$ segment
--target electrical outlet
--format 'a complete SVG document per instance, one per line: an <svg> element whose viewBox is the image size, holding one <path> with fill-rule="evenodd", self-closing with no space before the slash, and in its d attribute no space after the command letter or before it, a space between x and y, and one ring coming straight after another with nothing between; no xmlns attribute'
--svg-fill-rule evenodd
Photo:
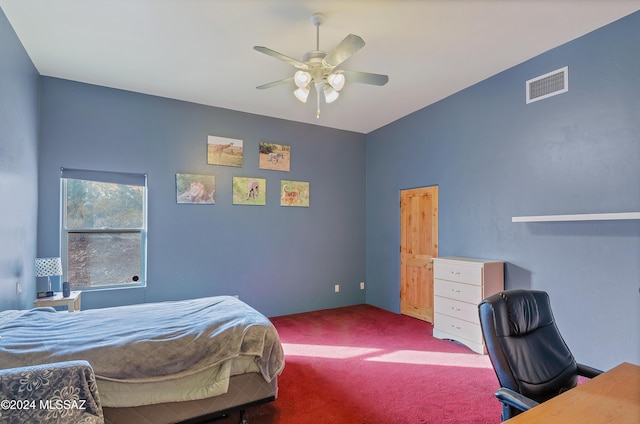
<svg viewBox="0 0 640 424"><path fill-rule="evenodd" d="M18 294L18 295L22 293L22 286L20 282L18 280L16 283L16 294Z"/></svg>
<svg viewBox="0 0 640 424"><path fill-rule="evenodd" d="M365 284L364 282L360 282L360 289L363 290L365 289Z"/></svg>
<svg viewBox="0 0 640 424"><path fill-rule="evenodd" d="M339 284L336 284L335 287L335 291L337 294L340 290L340 288Z"/></svg>

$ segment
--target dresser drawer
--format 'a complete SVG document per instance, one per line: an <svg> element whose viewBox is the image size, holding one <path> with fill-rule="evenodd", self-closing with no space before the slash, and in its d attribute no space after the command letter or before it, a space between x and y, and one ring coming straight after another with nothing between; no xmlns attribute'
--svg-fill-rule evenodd
<svg viewBox="0 0 640 424"><path fill-rule="evenodd" d="M449 281L438 279L434 279L434 295L453 299L473 304L476 307L482 300L482 287L480 286L465 284Z"/></svg>
<svg viewBox="0 0 640 424"><path fill-rule="evenodd" d="M473 323L441 314L435 312L434 317L434 328L436 327L441 331L451 334L455 340L462 339L458 341L464 342L466 340L479 344L483 343L481 328L479 324Z"/></svg>
<svg viewBox="0 0 640 424"><path fill-rule="evenodd" d="M479 324L478 308L476 304L463 302L445 297L435 296L434 301L434 312L460 319L470 322Z"/></svg>
<svg viewBox="0 0 640 424"><path fill-rule="evenodd" d="M438 262L436 266L434 266L434 278L440 279L460 282L469 284L480 285L482 284L482 267L468 266L442 262Z"/></svg>

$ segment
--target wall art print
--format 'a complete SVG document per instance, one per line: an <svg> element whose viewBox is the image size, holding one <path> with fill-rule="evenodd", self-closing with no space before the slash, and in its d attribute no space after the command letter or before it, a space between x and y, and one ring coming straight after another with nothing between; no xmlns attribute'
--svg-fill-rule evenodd
<svg viewBox="0 0 640 424"><path fill-rule="evenodd" d="M176 198L178 204L215 204L215 176L211 175L176 173Z"/></svg>
<svg viewBox="0 0 640 424"><path fill-rule="evenodd" d="M207 139L207 163L214 165L222 165L227 166L242 167L243 163L243 140L239 139L209 135Z"/></svg>
<svg viewBox="0 0 640 424"><path fill-rule="evenodd" d="M249 177L233 177L233 204L244 205L266 205L266 179Z"/></svg>
<svg viewBox="0 0 640 424"><path fill-rule="evenodd" d="M259 168L273 170L290 172L290 146L271 143L265 141L259 142Z"/></svg>
<svg viewBox="0 0 640 424"><path fill-rule="evenodd" d="M281 206L286 206L309 207L309 182L305 182L285 180L281 180Z"/></svg>

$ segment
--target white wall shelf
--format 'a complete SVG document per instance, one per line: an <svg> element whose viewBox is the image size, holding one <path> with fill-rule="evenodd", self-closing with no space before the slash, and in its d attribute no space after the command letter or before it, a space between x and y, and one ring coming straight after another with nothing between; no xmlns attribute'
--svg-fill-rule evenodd
<svg viewBox="0 0 640 424"><path fill-rule="evenodd" d="M558 215L521 216L512 217L512 222L547 222L570 221L610 220L629 220L640 219L640 212L626 212L624 213L608 213L586 214Z"/></svg>

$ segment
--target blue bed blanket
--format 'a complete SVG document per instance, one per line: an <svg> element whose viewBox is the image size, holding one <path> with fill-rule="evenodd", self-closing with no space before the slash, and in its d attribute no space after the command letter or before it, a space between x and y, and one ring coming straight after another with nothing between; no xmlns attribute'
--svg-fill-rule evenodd
<svg viewBox="0 0 640 424"><path fill-rule="evenodd" d="M284 353L276 329L266 317L245 303L230 295L190 300L152 303L88 310L71 313L56 312L50 308L37 308L26 311L0 311L0 365L5 368L81 359L90 363L98 379L143 382L164 381L194 374L218 365L227 360L243 355L253 355L264 379L271 382L284 369Z"/></svg>

